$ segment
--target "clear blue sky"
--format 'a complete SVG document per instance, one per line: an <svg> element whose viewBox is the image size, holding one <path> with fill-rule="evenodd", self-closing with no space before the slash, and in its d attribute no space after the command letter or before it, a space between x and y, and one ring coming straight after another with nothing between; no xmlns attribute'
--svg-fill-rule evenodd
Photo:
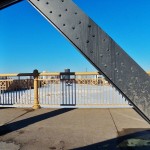
<svg viewBox="0 0 150 150"><path fill-rule="evenodd" d="M92 71L96 71L82 55L55 29L43 17L26 1L22 2L0 11L0 73L8 73L31 72L35 69L38 69L40 71L46 70L47 71L62 71L66 68L69 68L73 71ZM73 0L80 7L114 39L144 70L150 70L150 0Z"/></svg>

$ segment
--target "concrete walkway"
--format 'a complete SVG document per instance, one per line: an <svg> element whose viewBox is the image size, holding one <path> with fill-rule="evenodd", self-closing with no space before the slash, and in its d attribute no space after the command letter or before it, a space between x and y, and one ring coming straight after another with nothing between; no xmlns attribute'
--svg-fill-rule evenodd
<svg viewBox="0 0 150 150"><path fill-rule="evenodd" d="M33 111L32 109L26 109L6 108L4 109L0 108L0 150L53 150L78 149L87 149L91 150L96 149L104 150L123 149L139 149L143 150L146 149L150 150L150 125L139 116L134 110L130 108L126 109L41 109Z"/></svg>

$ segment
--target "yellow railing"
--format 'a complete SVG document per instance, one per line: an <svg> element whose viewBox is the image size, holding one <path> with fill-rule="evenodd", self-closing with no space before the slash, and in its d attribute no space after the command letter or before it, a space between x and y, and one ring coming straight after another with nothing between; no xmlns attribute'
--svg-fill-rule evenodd
<svg viewBox="0 0 150 150"><path fill-rule="evenodd" d="M20 79L22 80L15 79L8 79L6 80L0 80L0 89L3 90L8 91L12 91L14 89L19 89L17 90L22 89L27 89L34 88L33 85L33 79Z"/></svg>
<svg viewBox="0 0 150 150"><path fill-rule="evenodd" d="M39 73L38 70L34 70L33 73L24 73L4 74L0 74L0 91L13 91L13 89L33 89L34 91L34 103L33 108L36 109L40 108L39 101L39 93L38 89L39 87L43 87L50 83L55 85L60 84L61 76L66 75L68 75L68 73L62 72L44 73ZM74 79L75 84L78 84L82 86L82 84L85 85L97 85L106 86L110 86L109 82L106 81L105 78L97 77L101 74L98 72L70 72L69 75L72 75L76 76L75 81ZM25 77L23 76L29 77L29 79L21 79L21 77ZM97 78L88 78L94 76ZM146 72L150 75L150 71ZM85 89L81 89L81 93L83 90ZM14 79L17 77L18 77L18 79ZM15 78L13 79L12 79L13 77ZM46 77L45 79L43 78ZM79 78L76 77L81 77ZM27 96L29 95L28 93Z"/></svg>
<svg viewBox="0 0 150 150"><path fill-rule="evenodd" d="M34 73L11 73L9 74L0 74L0 77L12 77L27 76L34 76ZM69 73L61 72L51 72L49 73L39 73L38 76L57 76L65 74L63 75L67 74L66 75ZM87 75L100 75L100 73L98 72L72 72L69 74L76 75L80 75L82 76ZM150 75L150 71L147 71L147 74Z"/></svg>

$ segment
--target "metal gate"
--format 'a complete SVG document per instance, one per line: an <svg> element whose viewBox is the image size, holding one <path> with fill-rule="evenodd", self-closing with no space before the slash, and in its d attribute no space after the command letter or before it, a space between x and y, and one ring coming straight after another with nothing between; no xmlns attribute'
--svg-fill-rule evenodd
<svg viewBox="0 0 150 150"><path fill-rule="evenodd" d="M131 107L123 96L107 81L106 81L104 77L98 73L93 72L87 73L89 72L79 73L72 72L70 73L42 73L39 79L39 84L41 85L38 89L39 98L40 104L43 107L67 107L90 108L96 107L99 108L114 108Z"/></svg>
<svg viewBox="0 0 150 150"><path fill-rule="evenodd" d="M67 107L90 108L122 108L131 107L126 100L103 76L96 72L73 72L67 73L61 72L63 73L39 73L37 79L38 85L37 90L34 86L34 81L33 76L35 75L31 73L25 74L1 74L0 87L0 107L31 107L34 105L34 101L37 97L41 107L57 108L64 107L69 108ZM35 90L39 94L35 99Z"/></svg>
<svg viewBox="0 0 150 150"><path fill-rule="evenodd" d="M76 104L76 84L75 79L69 79L67 80L63 79L61 80L62 92L62 101L61 105L64 106L75 106Z"/></svg>

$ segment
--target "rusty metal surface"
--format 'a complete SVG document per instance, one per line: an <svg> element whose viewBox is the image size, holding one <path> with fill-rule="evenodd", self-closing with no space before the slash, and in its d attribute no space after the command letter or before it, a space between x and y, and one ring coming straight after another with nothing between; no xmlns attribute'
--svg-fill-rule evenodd
<svg viewBox="0 0 150 150"><path fill-rule="evenodd" d="M143 116L149 121L150 117L150 78L148 75L122 48L93 21L84 13L70 0L28 0L41 14L49 21L72 43L103 75L123 94L135 107L139 113Z"/></svg>

